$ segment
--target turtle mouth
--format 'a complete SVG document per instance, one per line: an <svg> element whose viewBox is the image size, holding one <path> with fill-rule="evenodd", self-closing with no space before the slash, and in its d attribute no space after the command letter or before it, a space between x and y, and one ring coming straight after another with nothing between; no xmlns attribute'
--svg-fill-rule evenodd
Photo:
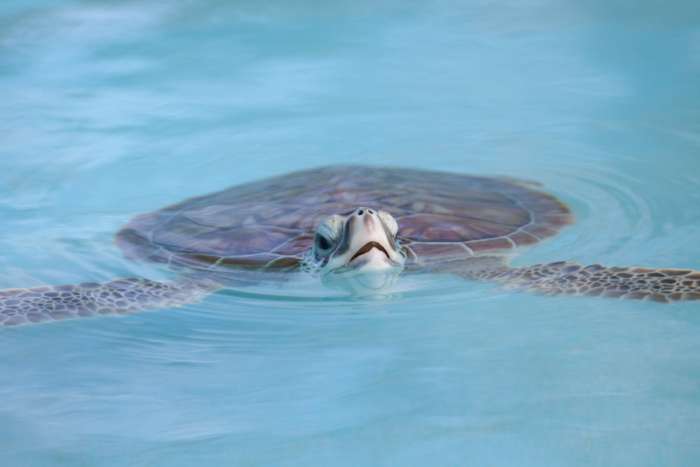
<svg viewBox="0 0 700 467"><path fill-rule="evenodd" d="M351 258L349 262L351 262L357 258L367 253L375 248L379 250L384 253L387 259L391 259L389 254L385 248L379 243L375 241L372 241L367 243L358 250Z"/></svg>

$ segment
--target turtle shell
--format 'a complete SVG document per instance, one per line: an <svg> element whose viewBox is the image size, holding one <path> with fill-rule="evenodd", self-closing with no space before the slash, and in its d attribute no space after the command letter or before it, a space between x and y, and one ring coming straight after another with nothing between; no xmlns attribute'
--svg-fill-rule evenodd
<svg viewBox="0 0 700 467"><path fill-rule="evenodd" d="M388 211L398 220L399 237L413 266L435 261L468 258L480 254L505 252L520 246L533 244L552 235L573 220L569 209L553 196L539 191L536 184L505 178L496 178L401 168L356 166L333 166L292 173L232 187L216 193L190 199L154 212L137 216L117 233L117 243L130 258L198 268L225 267L243 267L280 269L295 268L312 245L315 228L321 219L332 214L346 213L360 206Z"/></svg>

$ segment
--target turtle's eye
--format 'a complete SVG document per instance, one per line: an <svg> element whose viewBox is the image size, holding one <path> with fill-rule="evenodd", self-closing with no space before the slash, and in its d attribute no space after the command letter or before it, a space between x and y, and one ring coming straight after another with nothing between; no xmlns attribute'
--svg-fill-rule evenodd
<svg viewBox="0 0 700 467"><path fill-rule="evenodd" d="M341 216L335 215L323 220L317 228L314 242L316 252L320 255L325 255L329 254L337 242L337 240L340 236L343 220Z"/></svg>
<svg viewBox="0 0 700 467"><path fill-rule="evenodd" d="M332 242L326 237L320 234L317 234L315 239L316 245L320 252L325 252L329 250L332 246Z"/></svg>

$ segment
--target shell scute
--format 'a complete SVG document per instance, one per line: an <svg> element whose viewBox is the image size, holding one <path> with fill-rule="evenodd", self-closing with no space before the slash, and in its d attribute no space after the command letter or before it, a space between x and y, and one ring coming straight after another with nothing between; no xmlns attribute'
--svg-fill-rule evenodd
<svg viewBox="0 0 700 467"><path fill-rule="evenodd" d="M466 246L476 254L491 251L505 251L513 249L515 246L514 242L505 237L482 240L478 240L466 242Z"/></svg>
<svg viewBox="0 0 700 467"><path fill-rule="evenodd" d="M310 249L313 243L314 236L306 233L292 238L272 251L275 253L284 256L300 256Z"/></svg>
<svg viewBox="0 0 700 467"><path fill-rule="evenodd" d="M473 253L462 243L427 243L415 242L409 246L416 257L427 260L443 260L447 258L451 260L465 259L473 256Z"/></svg>
<svg viewBox="0 0 700 467"><path fill-rule="evenodd" d="M526 246L534 244L540 240L538 238L524 231L520 231L508 236L517 246Z"/></svg>
<svg viewBox="0 0 700 467"><path fill-rule="evenodd" d="M405 216L398 219L400 230L404 235L420 241L440 241L455 242L485 239L508 235L513 230L512 226L496 223L489 220L460 217L449 215L423 213Z"/></svg>

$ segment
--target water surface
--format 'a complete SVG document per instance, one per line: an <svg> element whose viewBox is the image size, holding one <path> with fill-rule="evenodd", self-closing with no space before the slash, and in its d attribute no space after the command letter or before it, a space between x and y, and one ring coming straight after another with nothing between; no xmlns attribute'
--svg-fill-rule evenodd
<svg viewBox="0 0 700 467"><path fill-rule="evenodd" d="M563 259L617 265L700 267L700 16L695 3L555 2L234 2L13 1L0 6L0 288L108 280L121 275L165 276L156 266L126 261L111 240L113 233L133 215L238 183L318 165L353 162L505 175L539 181L572 207L578 221L560 235L519 255L516 265ZM688 466L700 456L700 306L507 293L495 287L435 276L404 279L391 294L377 299L339 298L312 281L299 288L223 292L188 307L115 318L78 320L0 330L0 453L3 465L33 466L344 465Z"/></svg>

